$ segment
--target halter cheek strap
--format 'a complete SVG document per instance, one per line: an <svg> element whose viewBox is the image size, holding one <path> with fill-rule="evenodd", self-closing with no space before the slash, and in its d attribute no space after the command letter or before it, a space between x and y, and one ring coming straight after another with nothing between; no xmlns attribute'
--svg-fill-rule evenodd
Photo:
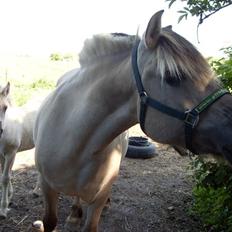
<svg viewBox="0 0 232 232"><path fill-rule="evenodd" d="M192 145L192 141L193 129L197 126L199 119L199 114L221 97L226 94L230 93L229 91L224 89L220 89L216 91L207 97L198 105L192 109L182 112L166 105L165 105L158 101L148 96L148 95L144 88L138 67L137 62L137 56L138 46L140 41L137 41L136 45L133 47L132 54L132 66L135 80L138 91L140 98L140 115L139 117L141 129L145 132L145 123L147 107L150 107L170 116L178 119L184 122L185 126L185 143L187 148L194 153L196 153Z"/></svg>

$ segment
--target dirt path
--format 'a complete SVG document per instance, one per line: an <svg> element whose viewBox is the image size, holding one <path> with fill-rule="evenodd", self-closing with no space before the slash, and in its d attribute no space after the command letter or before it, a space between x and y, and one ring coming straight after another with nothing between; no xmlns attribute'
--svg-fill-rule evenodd
<svg viewBox="0 0 232 232"><path fill-rule="evenodd" d="M101 218L100 227L101 232L161 232L197 232L201 231L201 226L198 220L189 215L188 210L192 200L191 195L191 188L192 186L191 179L187 173L186 169L189 163L189 158L179 156L172 148L162 145L157 145L157 150L159 155L151 159L142 160L123 158L120 171L120 175L113 187L111 204L110 208L104 211ZM41 219L42 213L42 197L34 198L30 193L34 186L36 181L36 171L33 165L33 150L18 154L14 167L13 176L14 194L8 219L0 221L0 232L25 232L33 220ZM72 199L61 194L59 208L59 220L58 231L64 231L63 226L70 209ZM131 130L130 135L142 135L136 126Z"/></svg>

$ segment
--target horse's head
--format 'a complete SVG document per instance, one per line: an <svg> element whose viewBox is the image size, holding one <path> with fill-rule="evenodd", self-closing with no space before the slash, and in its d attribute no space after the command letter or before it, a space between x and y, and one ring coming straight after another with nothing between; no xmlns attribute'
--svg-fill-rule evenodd
<svg viewBox="0 0 232 232"><path fill-rule="evenodd" d="M10 88L10 84L9 81L5 87L1 87L0 85L0 138L3 132L3 127L4 123L5 115L7 109L10 104L9 94Z"/></svg>
<svg viewBox="0 0 232 232"><path fill-rule="evenodd" d="M163 105L168 106L172 108L170 113L163 112L153 108L147 104L147 98L145 95L146 109L144 124L144 130L150 137L157 141L174 145L186 146L185 119L187 109L192 109L202 102L206 103L205 98L220 89L220 85L206 60L202 56L191 43L173 31L171 27L161 28L161 18L163 11L160 11L151 18L143 37L138 46L137 57L138 70L140 74L143 86L150 99L154 99ZM232 163L232 97L228 94L221 94L224 96L219 97L213 102L212 98L209 104L194 120L194 124L191 133L191 145L196 153L207 153L224 154ZM172 110L177 111L175 116L175 114ZM187 120L192 121L191 117ZM168 108L163 111L169 111ZM210 98L216 97L212 95Z"/></svg>

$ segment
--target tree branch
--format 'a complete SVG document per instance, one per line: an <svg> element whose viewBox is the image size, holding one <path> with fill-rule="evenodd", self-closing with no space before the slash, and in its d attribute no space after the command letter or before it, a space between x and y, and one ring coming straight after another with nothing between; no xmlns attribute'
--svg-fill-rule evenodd
<svg viewBox="0 0 232 232"><path fill-rule="evenodd" d="M202 13L199 21L199 24L202 24L205 19L206 19L220 10L224 8L230 6L228 5L232 5L232 2L229 3L217 9L211 13L207 15L206 14L203 18L202 15Z"/></svg>

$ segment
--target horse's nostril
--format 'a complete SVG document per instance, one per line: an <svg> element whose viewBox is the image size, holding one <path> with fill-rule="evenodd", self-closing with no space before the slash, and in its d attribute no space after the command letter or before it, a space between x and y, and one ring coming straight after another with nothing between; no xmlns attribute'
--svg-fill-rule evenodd
<svg viewBox="0 0 232 232"><path fill-rule="evenodd" d="M2 135L3 131L2 127L0 130L0 135Z"/></svg>

